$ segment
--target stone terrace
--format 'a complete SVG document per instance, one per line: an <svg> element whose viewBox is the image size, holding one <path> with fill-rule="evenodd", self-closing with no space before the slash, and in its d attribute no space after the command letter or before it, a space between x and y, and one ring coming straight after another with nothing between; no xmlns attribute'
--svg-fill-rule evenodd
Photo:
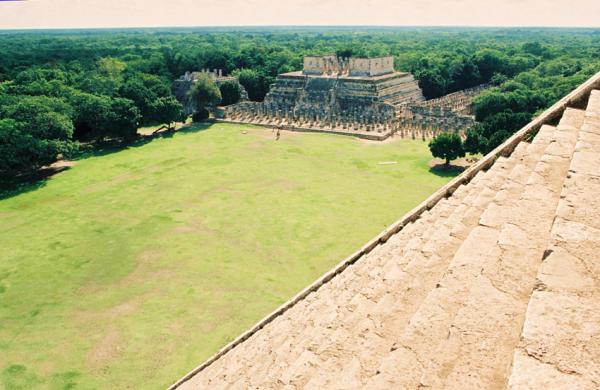
<svg viewBox="0 0 600 390"><path fill-rule="evenodd" d="M342 389L359 388L538 389L543 388L600 389L600 165L600 90L600 73L558 103L386 231L173 386L181 389L218 388L277 388ZM524 141L536 132L531 142Z"/></svg>

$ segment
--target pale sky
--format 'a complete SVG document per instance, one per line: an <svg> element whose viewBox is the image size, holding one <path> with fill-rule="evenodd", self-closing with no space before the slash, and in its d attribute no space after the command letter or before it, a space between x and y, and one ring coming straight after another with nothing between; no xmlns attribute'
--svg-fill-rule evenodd
<svg viewBox="0 0 600 390"><path fill-rule="evenodd" d="M14 1L0 0L0 28L78 28L111 27L194 26L246 26L269 25L375 25L398 26L545 26L600 27L600 0L209 0L32 0Z"/></svg>

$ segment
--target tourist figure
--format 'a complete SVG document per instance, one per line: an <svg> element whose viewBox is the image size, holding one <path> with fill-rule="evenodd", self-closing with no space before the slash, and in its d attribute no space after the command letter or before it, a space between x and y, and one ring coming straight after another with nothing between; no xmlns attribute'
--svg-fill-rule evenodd
<svg viewBox="0 0 600 390"><path fill-rule="evenodd" d="M277 140L281 139L280 138L280 128L277 128L276 139Z"/></svg>

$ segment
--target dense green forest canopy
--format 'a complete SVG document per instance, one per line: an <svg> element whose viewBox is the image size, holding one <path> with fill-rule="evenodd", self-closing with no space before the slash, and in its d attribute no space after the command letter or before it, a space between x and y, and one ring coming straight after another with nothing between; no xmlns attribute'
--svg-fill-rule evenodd
<svg viewBox="0 0 600 390"><path fill-rule="evenodd" d="M428 99L483 83L491 83L496 86L476 100L474 107L479 124L469 131L466 148L473 152L488 152L530 119L535 113L551 104L600 69L600 29L525 29L328 27L312 28L283 28L201 28L100 30L0 31L0 125L0 175L13 175L35 169L75 150L78 143L110 139L133 140L138 126L153 123L169 123L180 118L182 112L170 92L171 81L187 71L217 68L236 76L252 100L262 100L277 74L301 68L303 55L335 53L344 56L369 56L394 55L397 70L413 72Z"/></svg>

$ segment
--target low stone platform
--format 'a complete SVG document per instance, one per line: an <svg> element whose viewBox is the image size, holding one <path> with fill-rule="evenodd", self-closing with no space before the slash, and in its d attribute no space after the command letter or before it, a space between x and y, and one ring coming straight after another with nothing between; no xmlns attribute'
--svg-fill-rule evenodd
<svg viewBox="0 0 600 390"><path fill-rule="evenodd" d="M285 124L276 124L266 121L238 121L225 118L220 119L214 119L215 122L251 125L256 125L271 128L280 128L284 130L298 132L307 132L324 133L350 136L377 141L382 141L392 136L394 132L390 129L379 131L370 131L352 130L340 128L330 128L304 126Z"/></svg>
<svg viewBox="0 0 600 390"><path fill-rule="evenodd" d="M501 389L573 389L596 390L600 388L600 200L600 72L432 196L303 291L173 385L170 389L299 389Z"/></svg>

